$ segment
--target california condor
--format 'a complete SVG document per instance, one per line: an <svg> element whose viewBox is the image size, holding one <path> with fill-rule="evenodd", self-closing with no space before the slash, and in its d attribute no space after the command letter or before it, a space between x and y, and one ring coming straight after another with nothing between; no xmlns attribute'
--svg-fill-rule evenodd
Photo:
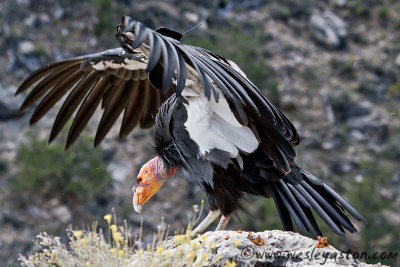
<svg viewBox="0 0 400 267"><path fill-rule="evenodd" d="M154 141L156 156L145 164L139 172L134 190L133 204L136 211L141 212L142 207L172 175L177 173L198 183L206 193L210 209L208 216L195 228L194 233L203 232L218 216L223 214L216 230L224 229L233 212L239 207L239 202L245 193L273 199L285 230L293 230L292 219L300 230L318 236L322 235L313 215L313 209L336 234L345 236L345 230L357 232L349 219L349 215L362 222L367 222L355 209L332 189L310 173L297 166L294 160L296 153L294 147L299 144L299 136L294 126L276 106L267 99L239 68L235 63L211 51L179 42L183 34L164 28L154 31L124 15L117 29L116 37L122 47L57 62L41 68L29 76L18 89L17 95L33 87L20 109L25 109L41 98L30 120L30 124L37 122L65 95L67 96L57 115L50 134L50 142L56 137L72 115L75 115L66 140L66 149L74 143L100 104L104 111L95 136L95 146L100 143L122 112L123 116L119 136L124 138L138 125L142 128L151 128L155 122Z"/></svg>

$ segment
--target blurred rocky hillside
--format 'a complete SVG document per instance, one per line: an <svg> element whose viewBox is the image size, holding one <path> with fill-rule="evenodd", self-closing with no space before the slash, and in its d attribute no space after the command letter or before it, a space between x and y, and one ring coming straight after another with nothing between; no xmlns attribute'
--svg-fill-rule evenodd
<svg viewBox="0 0 400 267"><path fill-rule="evenodd" d="M178 177L170 180L164 187L145 207L141 215L134 213L131 205L132 191L139 166L151 157L151 131L135 130L127 139L117 140L117 130L109 134L99 149L91 150L92 136L99 120L92 120L81 142L64 154L61 138L49 147L45 142L56 114L55 109L33 128L28 128L29 112L18 114L17 110L24 97L14 97L14 92L27 75L41 66L59 60L116 47L115 28L124 13L154 28L165 26L182 32L200 24L198 28L184 35L184 42L208 48L236 61L254 83L284 111L300 132L302 142L298 149L298 164L331 185L348 199L369 221L369 225L357 225L361 232L346 239L335 237L326 227L324 232L338 249L365 251L400 251L400 73L400 2L392 0L331 0L321 1L269 0L170 1L100 0L83 1L51 0L1 0L0 6L0 143L0 261L15 265L18 253L31 254L36 249L31 240L41 231L62 235L69 224L86 226L97 220L103 226L103 216L112 209L137 232L143 217L144 238L149 241L162 216L172 230L185 227L193 204L199 204L204 196L198 187ZM227 227L259 231L282 228L272 200L249 198L244 211ZM394 264L390 261L370 259L370 263L378 262Z"/></svg>

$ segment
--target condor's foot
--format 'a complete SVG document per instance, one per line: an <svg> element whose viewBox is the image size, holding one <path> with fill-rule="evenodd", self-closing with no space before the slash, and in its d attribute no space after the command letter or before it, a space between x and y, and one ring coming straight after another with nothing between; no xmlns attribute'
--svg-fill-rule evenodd
<svg viewBox="0 0 400 267"><path fill-rule="evenodd" d="M192 231L192 236L195 236L204 232L208 226L216 220L221 214L220 210L210 210L208 214L204 220Z"/></svg>

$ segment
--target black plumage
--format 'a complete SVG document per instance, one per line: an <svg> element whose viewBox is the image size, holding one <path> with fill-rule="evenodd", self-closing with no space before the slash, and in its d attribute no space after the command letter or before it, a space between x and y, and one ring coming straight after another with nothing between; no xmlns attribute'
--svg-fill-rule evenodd
<svg viewBox="0 0 400 267"><path fill-rule="evenodd" d="M218 156L214 159L208 156L203 159L197 157L199 150L195 142L191 140L186 130L183 126L187 119L187 113L184 103L184 99L173 96L162 105L157 116L154 136L155 150L168 168L179 168L182 175L199 183L206 192L211 210L221 210L222 214L232 214L240 205L240 200L244 193L273 198L284 226L285 230L293 230L292 218L299 229L317 236L322 234L311 211L312 208L338 235L345 235L344 228L351 232L357 232L345 213L349 213L358 220L366 222L364 218L350 206L347 202L324 183L309 173L296 166L294 162L291 163L291 171L287 174L276 168L265 152L260 147L252 154L242 153L243 163L243 169L238 163L231 161L228 155L222 151L217 152Z"/></svg>
<svg viewBox="0 0 400 267"><path fill-rule="evenodd" d="M165 28L154 31L124 15L117 29L116 37L122 47L51 64L31 74L18 89L17 94L32 88L20 110L24 110L40 99L30 121L32 125L45 115L63 96L67 96L56 117L50 136L50 142L56 137L71 117L75 114L66 142L66 148L72 146L100 104L104 111L96 132L95 146L102 141L119 116L123 114L119 137L125 137L137 126L149 129L155 122L154 139L155 152L167 170L179 169L180 174L199 183L206 193L212 210L221 210L222 214L228 216L240 207L240 200L244 193L273 198L285 229L293 230L293 221L303 231L317 235L321 234L312 213L311 208L339 235L344 235L344 228L351 232L357 231L348 218L348 214L361 221L366 220L340 196L320 180L298 167L294 161L296 154L294 147L299 144L300 138L294 126L278 108L258 90L231 61L211 51L181 43L182 34ZM196 103L190 100L192 93L202 102L203 94L208 103L205 107L210 110L204 120L218 128L218 119L225 122L236 132L226 133L222 127L216 130L227 142L227 150L217 146L204 150L205 141L193 136L189 125L194 116L190 110ZM242 144L232 138L240 138L241 134L257 141L257 147L251 149L251 142L244 139ZM246 152L240 145L250 150Z"/></svg>

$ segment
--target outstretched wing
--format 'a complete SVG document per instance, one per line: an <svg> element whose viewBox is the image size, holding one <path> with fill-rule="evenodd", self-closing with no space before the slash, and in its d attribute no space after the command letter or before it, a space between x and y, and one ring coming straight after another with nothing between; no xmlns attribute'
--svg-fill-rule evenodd
<svg viewBox="0 0 400 267"><path fill-rule="evenodd" d="M217 54L205 49L184 44L179 41L179 36L167 32L163 35L159 32L148 29L141 23L124 16L121 23L117 28L117 38L123 48L130 53L138 49L146 56L149 78L153 85L162 90L166 90L172 79L176 76L176 94L181 96L187 88L186 80L197 80L199 86L209 101L212 96L218 103L219 93L222 93L235 117L240 124L249 127L257 137L260 145L278 169L287 174L290 170L290 163L296 154L294 148L299 142L299 137L295 128L282 112L265 97L252 82L247 79L234 63Z"/></svg>
<svg viewBox="0 0 400 267"><path fill-rule="evenodd" d="M75 141L100 103L104 111L96 134L95 145L99 144L123 110L124 116L119 136L125 136L138 124L145 129L154 123L154 117L160 104L174 92L179 96L192 84L192 88L199 88L209 101L212 96L217 104L221 93L226 100L233 115L241 125L250 127L266 154L270 157L276 167L286 173L290 172L290 163L295 156L294 146L300 142L296 129L277 107L272 104L230 61L208 50L184 44L179 41L182 35L167 29L152 30L124 15L121 23L117 28L117 38L122 47L99 53L76 58L55 63L40 69L29 76L17 91L19 93L33 87L21 109L25 109L40 98L43 98L32 115L31 124L35 123L58 101L65 95L68 94L55 120L50 136L50 142L54 139L76 110L76 114L67 138L67 148Z"/></svg>
<svg viewBox="0 0 400 267"><path fill-rule="evenodd" d="M124 113L119 136L124 137L138 125L142 128L148 128L152 126L159 107L173 92L173 88L163 91L156 89L150 84L146 70L147 65L142 60L139 53L128 54L121 48L116 48L99 53L79 57L51 64L40 69L30 75L19 88L16 94L22 93L29 88L33 87L20 109L24 110L38 100L42 98L32 115L30 121L31 126L45 115L64 95L69 94L60 109L54 122L49 139L50 143L56 137L72 115L77 110L76 114L67 137L66 148L74 143L100 104L104 111L96 133L95 146L100 143L122 112Z"/></svg>

